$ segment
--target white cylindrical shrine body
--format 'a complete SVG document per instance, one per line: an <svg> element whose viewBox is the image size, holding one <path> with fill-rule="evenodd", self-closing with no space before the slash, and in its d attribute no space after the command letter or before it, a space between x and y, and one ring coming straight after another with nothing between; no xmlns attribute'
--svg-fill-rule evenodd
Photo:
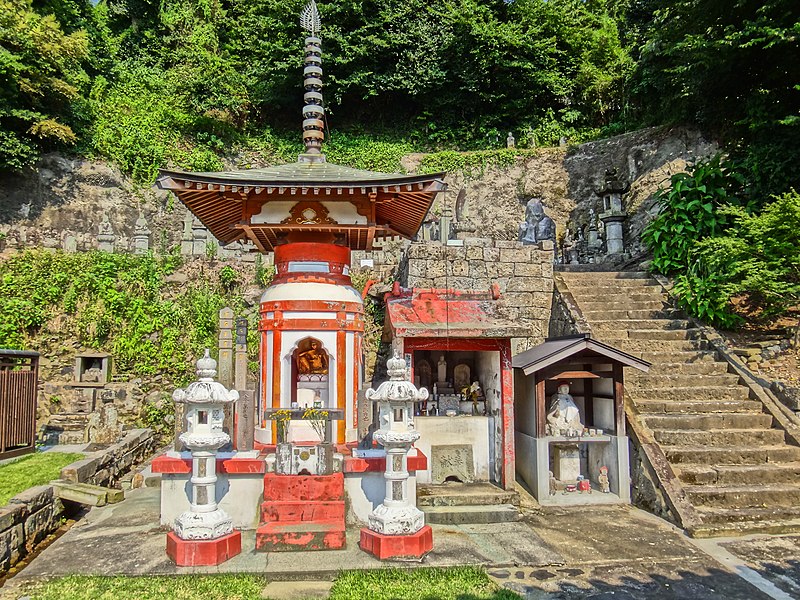
<svg viewBox="0 0 800 600"><path fill-rule="evenodd" d="M344 420L336 421L332 443L355 442L357 437L357 396L363 380L362 349L364 326L363 299L352 286L349 274L350 248L333 244L300 242L277 246L275 250L276 277L261 298L260 315L260 336L259 426L256 430L256 440L265 444L276 443L276 431L273 424L263 416L266 408L285 409L313 406L343 410Z"/></svg>

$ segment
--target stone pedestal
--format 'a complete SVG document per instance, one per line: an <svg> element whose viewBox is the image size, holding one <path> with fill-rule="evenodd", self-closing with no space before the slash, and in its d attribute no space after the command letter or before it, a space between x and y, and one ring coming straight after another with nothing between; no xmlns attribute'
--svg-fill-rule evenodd
<svg viewBox="0 0 800 600"><path fill-rule="evenodd" d="M553 474L556 479L565 483L575 483L580 475L580 454L578 444L553 445Z"/></svg>
<svg viewBox="0 0 800 600"><path fill-rule="evenodd" d="M625 214L604 213L599 216L605 225L606 245L606 251L608 255L621 254L624 252L623 228L623 221L627 218Z"/></svg>
<svg viewBox="0 0 800 600"><path fill-rule="evenodd" d="M178 566L213 566L218 565L237 555L241 552L241 534L238 530L219 538L210 540L183 540L172 531L167 534L166 554Z"/></svg>
<svg viewBox="0 0 800 600"><path fill-rule="evenodd" d="M431 526L426 525L414 534L401 536L393 535L384 535L365 528L361 530L360 541L360 548L381 560L409 558L419 559L431 551L433 547L433 538Z"/></svg>

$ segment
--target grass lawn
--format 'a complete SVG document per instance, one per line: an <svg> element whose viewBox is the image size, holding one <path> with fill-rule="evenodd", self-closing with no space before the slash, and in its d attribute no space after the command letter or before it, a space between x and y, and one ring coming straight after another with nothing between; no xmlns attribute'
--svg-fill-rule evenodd
<svg viewBox="0 0 800 600"><path fill-rule="evenodd" d="M84 458L84 454L52 452L30 454L0 465L0 506L6 505L11 497L31 487L42 485L59 478L61 469L71 463Z"/></svg>
<svg viewBox="0 0 800 600"><path fill-rule="evenodd" d="M38 584L24 591L33 600L117 600L131 598L142 600L262 600L261 592L269 581L261 576L242 575L215 575L128 577L69 576ZM520 596L506 590L501 590L490 580L482 569L469 567L443 568L424 568L413 570L387 569L383 570L346 572L340 575L331 589L330 600L519 600Z"/></svg>

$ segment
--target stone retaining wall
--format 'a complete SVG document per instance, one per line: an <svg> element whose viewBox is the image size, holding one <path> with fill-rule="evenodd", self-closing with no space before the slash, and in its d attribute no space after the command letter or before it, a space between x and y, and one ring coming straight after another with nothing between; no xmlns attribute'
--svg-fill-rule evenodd
<svg viewBox="0 0 800 600"><path fill-rule="evenodd" d="M12 498L6 506L0 507L0 573L4 572L33 550L35 546L59 527L65 514L69 512L69 504L65 507L52 485L42 485L23 491ZM61 472L62 478L74 482L84 482L106 486L113 485L126 471L152 454L155 446L155 439L152 429L138 429L128 432L123 440L105 450L67 466Z"/></svg>
<svg viewBox="0 0 800 600"><path fill-rule="evenodd" d="M541 343L548 334L553 288L553 251L551 242L535 245L525 245L517 241L496 240L481 238L466 238L461 246L445 245L435 242L417 242L410 245L406 254L407 261L404 265L405 285L409 287L489 291L496 283L500 293L499 305L505 318L515 324L521 324L530 330L528 338L513 338L512 343L512 353L517 354L536 344Z"/></svg>

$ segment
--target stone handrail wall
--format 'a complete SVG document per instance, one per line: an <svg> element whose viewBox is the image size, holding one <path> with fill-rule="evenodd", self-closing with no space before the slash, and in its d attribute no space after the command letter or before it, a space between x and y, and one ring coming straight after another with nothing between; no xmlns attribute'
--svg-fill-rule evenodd
<svg viewBox="0 0 800 600"><path fill-rule="evenodd" d="M64 516L70 512L71 507L60 499L53 485L42 485L25 490L12 498L6 506L0 507L0 573L6 572L21 559L32 551L43 540L58 529ZM74 483L89 483L108 487L114 484L133 466L144 461L155 450L155 439L152 429L137 429L128 432L121 441L104 450L64 467L61 472L61 478Z"/></svg>

